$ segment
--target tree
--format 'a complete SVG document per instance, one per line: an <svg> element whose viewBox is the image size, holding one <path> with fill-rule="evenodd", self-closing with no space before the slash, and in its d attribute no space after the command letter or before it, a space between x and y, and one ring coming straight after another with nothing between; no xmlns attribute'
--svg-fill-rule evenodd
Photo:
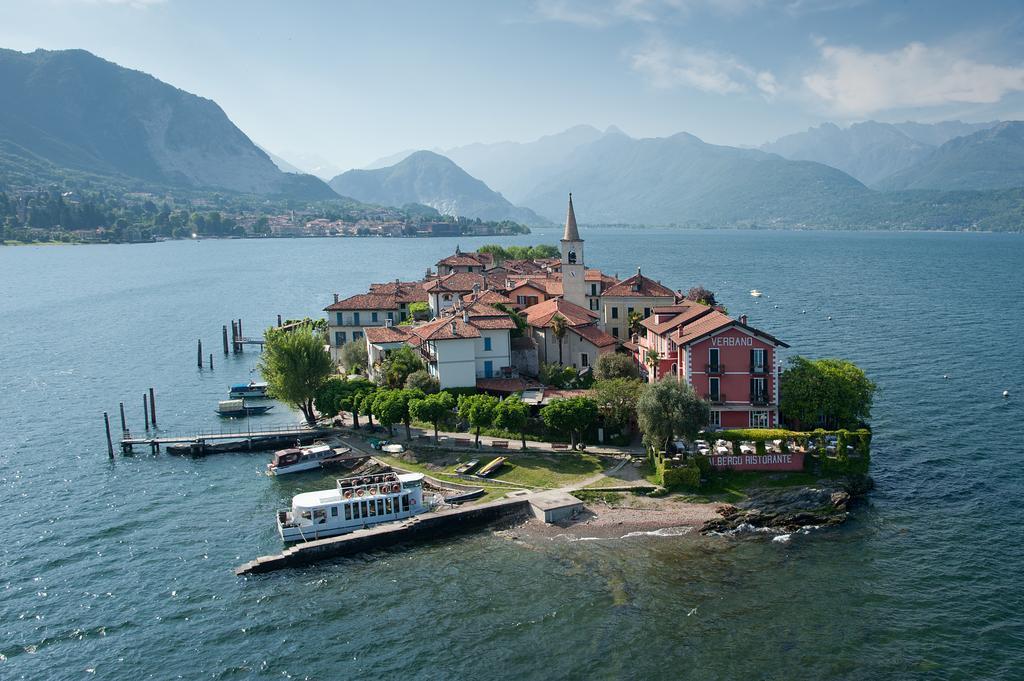
<svg viewBox="0 0 1024 681"><path fill-rule="evenodd" d="M286 331L270 327L265 333L265 345L258 368L267 382L269 395L299 409L303 414L308 424L314 425L316 420L314 400L318 390L333 373L333 363L325 347L325 336L310 325L303 325Z"/></svg>
<svg viewBox="0 0 1024 681"><path fill-rule="evenodd" d="M350 373L364 371L368 364L368 354L365 341L360 339L350 341L344 344L339 351L340 360L345 369Z"/></svg>
<svg viewBox="0 0 1024 681"><path fill-rule="evenodd" d="M546 426L557 432L563 432L569 434L571 449L577 449L577 432L581 442L583 432L596 422L598 411L597 404L591 399L583 397L576 397L554 401L541 409L540 414Z"/></svg>
<svg viewBox="0 0 1024 681"><path fill-rule="evenodd" d="M695 302L712 307L716 306L717 304L716 296L714 292L701 286L696 286L691 288L690 288L686 295L686 299Z"/></svg>
<svg viewBox="0 0 1024 681"><path fill-rule="evenodd" d="M529 419L529 407L517 394L502 400L495 409L495 425L511 432L518 432L521 438L522 449L526 449L525 429Z"/></svg>
<svg viewBox="0 0 1024 681"><path fill-rule="evenodd" d="M552 318L550 327L555 337L558 341L559 355L559 365L564 364L563 359L563 340L568 330L568 322L561 314L555 314Z"/></svg>
<svg viewBox="0 0 1024 681"><path fill-rule="evenodd" d="M645 355L645 363L651 367L651 375L656 381L658 377L657 371L660 355L658 351L650 348Z"/></svg>
<svg viewBox="0 0 1024 681"><path fill-rule="evenodd" d="M644 317L642 313L634 311L629 313L628 318L628 327L631 335L639 335L641 331L641 322L643 321Z"/></svg>
<svg viewBox="0 0 1024 681"><path fill-rule="evenodd" d="M391 388L399 388L403 387L409 375L424 368L423 363L417 354L409 347L404 345L389 353L383 361L381 374L385 385Z"/></svg>
<svg viewBox="0 0 1024 681"><path fill-rule="evenodd" d="M399 390L379 390L373 400L373 412L377 417L379 423L388 428L389 436L393 437L393 425L403 420L407 411L407 403Z"/></svg>
<svg viewBox="0 0 1024 681"><path fill-rule="evenodd" d="M594 398L605 417L605 422L622 432L626 432L636 417L636 406L643 389L643 384L640 380L633 378L614 378L598 381L594 385Z"/></svg>
<svg viewBox="0 0 1024 681"><path fill-rule="evenodd" d="M495 411L499 399L485 394L461 395L458 401L458 409L459 417L467 421L475 430L475 446L480 447L480 433L482 428L490 426L494 422Z"/></svg>
<svg viewBox="0 0 1024 681"><path fill-rule="evenodd" d="M624 379L637 378L640 376L634 360L630 356L616 352L600 355L595 367L595 378L600 381L620 378Z"/></svg>
<svg viewBox="0 0 1024 681"><path fill-rule="evenodd" d="M421 320L425 320L429 318L430 310L428 302L419 301L408 304L408 311L411 319Z"/></svg>
<svg viewBox="0 0 1024 681"><path fill-rule="evenodd" d="M404 384L405 389L414 389L419 390L425 394L437 393L440 389L438 380L429 374L429 372L421 369L409 374Z"/></svg>
<svg viewBox="0 0 1024 681"><path fill-rule="evenodd" d="M792 422L799 427L822 426L834 428L858 428L869 420L876 384L868 379L864 371L851 362L839 359L826 359L812 360L797 355L789 360L789 365L780 375L780 410L788 422Z"/></svg>
<svg viewBox="0 0 1024 681"><path fill-rule="evenodd" d="M566 367L559 364L551 363L545 363L540 367L539 380L543 385L558 388L565 388L573 384L578 377L578 373L576 369L570 366Z"/></svg>
<svg viewBox="0 0 1024 681"><path fill-rule="evenodd" d="M339 402L347 391L346 381L342 378L338 377L331 377L324 382L315 393L314 400L315 410L323 416L332 417L338 414L340 410Z"/></svg>
<svg viewBox="0 0 1024 681"><path fill-rule="evenodd" d="M432 394L419 399L412 399L409 403L409 412L416 420L429 422L433 425L435 442L438 442L438 434L439 424L450 418L456 405L454 397L448 391Z"/></svg>
<svg viewBox="0 0 1024 681"><path fill-rule="evenodd" d="M707 402L698 397L691 385L669 378L647 385L638 399L636 408L638 423L648 445L667 449L668 443L677 435L681 435L692 440L710 421L710 408Z"/></svg>

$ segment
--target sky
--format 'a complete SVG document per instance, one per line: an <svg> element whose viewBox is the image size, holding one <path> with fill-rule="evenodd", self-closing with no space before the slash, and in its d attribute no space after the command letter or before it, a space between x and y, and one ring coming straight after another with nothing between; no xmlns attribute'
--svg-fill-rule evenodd
<svg viewBox="0 0 1024 681"><path fill-rule="evenodd" d="M321 161L344 170L405 149L447 148L475 142L528 141L580 124L618 127L633 137L663 136L685 131L715 144L756 145L829 121L845 126L861 120L904 121L1024 119L1024 2L917 0L591 0L337 2L211 2L183 0L0 0L0 47L18 50L81 48L217 102L254 142L306 169Z"/></svg>

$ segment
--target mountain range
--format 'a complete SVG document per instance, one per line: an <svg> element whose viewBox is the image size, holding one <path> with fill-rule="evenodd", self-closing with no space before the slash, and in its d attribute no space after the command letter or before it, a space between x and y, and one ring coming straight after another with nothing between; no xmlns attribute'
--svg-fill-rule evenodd
<svg viewBox="0 0 1024 681"><path fill-rule="evenodd" d="M18 182L31 177L61 177L65 171L152 185L221 190L313 200L337 197L328 186L316 177L283 173L226 115L216 103L173 87L139 71L129 70L82 50L20 52L0 49L0 92L5 93L0 111L0 182Z"/></svg>
<svg viewBox="0 0 1024 681"><path fill-rule="evenodd" d="M423 204L448 215L459 215L493 221L510 220L531 225L546 224L545 220L529 209L518 208L478 179L474 178L450 159L431 151L422 150L412 153L397 163L388 167L366 170L350 170L331 179L329 185L338 193L363 202L391 206L401 206L411 203Z"/></svg>
<svg viewBox="0 0 1024 681"><path fill-rule="evenodd" d="M0 49L0 89L5 96L0 112L0 189L86 180L128 190L157 187L225 191L314 202L345 197L396 208L419 203L447 214L489 220L511 220L534 225L563 219L566 193L574 191L580 216L589 223L845 228L976 228L1021 230L1024 207L1024 122L966 123L951 121L935 124L866 122L842 128L829 123L752 150L709 144L686 132L662 138L632 138L613 126L604 130L584 125L526 143L470 144L445 151L402 152L365 169L338 174L327 184L257 147L213 102L80 50L22 53Z"/></svg>

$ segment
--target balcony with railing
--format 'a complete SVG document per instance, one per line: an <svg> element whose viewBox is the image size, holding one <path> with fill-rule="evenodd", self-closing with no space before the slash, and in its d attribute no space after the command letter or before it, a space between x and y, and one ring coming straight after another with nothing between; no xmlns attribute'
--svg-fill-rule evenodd
<svg viewBox="0 0 1024 681"><path fill-rule="evenodd" d="M705 370L707 374L720 374L725 373L726 369L724 364L720 363L715 364L705 364Z"/></svg>
<svg viewBox="0 0 1024 681"><path fill-rule="evenodd" d="M766 374L770 372L770 366L766 364L761 365L751 365L750 370L750 374Z"/></svg>
<svg viewBox="0 0 1024 681"><path fill-rule="evenodd" d="M750 404L754 405L763 406L768 405L772 403L772 398L770 394L766 392L755 392L750 394Z"/></svg>
<svg viewBox="0 0 1024 681"><path fill-rule="evenodd" d="M705 393L704 398L713 404L721 404L726 402L726 394L719 392L717 393Z"/></svg>

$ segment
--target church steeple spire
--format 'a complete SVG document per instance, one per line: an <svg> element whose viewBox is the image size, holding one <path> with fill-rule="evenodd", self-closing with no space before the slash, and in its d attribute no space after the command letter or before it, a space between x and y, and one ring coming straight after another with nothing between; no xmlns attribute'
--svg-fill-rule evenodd
<svg viewBox="0 0 1024 681"><path fill-rule="evenodd" d="M571 191L569 195L567 216L562 241L581 241L574 212Z"/></svg>

